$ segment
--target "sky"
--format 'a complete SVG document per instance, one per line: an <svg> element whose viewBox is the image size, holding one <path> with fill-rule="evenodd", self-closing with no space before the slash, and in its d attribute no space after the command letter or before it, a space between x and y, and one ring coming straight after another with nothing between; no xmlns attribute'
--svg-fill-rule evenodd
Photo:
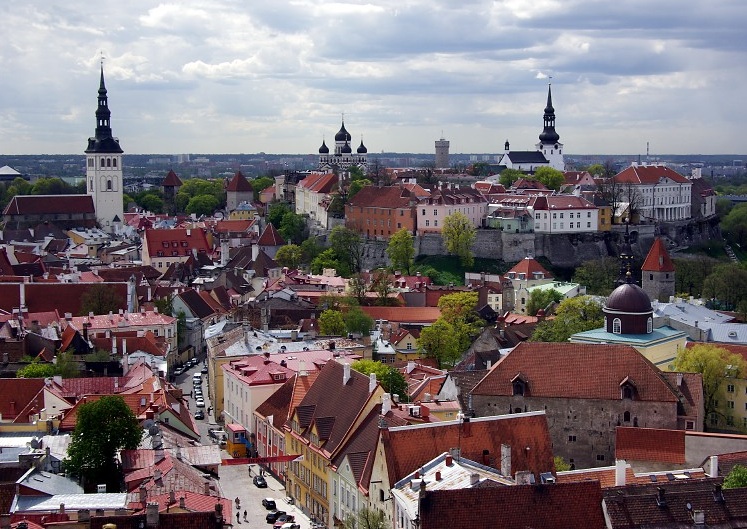
<svg viewBox="0 0 747 529"><path fill-rule="evenodd" d="M647 142L651 155L746 153L744 129L747 122L747 0L373 0L369 1L271 0L85 1L24 0L0 4L0 154L81 154L94 131L96 102L102 56L114 132L126 153L316 153L323 140L331 144L343 118L356 148L362 139L369 152L433 153L436 139L449 139L451 153L501 153L507 139L513 150L533 150L541 131L548 86L551 82L557 130L568 154L646 154Z"/></svg>

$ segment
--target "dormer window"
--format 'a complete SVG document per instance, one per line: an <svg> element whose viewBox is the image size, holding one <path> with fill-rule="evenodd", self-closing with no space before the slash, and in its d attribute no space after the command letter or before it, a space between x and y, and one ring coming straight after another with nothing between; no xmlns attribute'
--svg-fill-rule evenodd
<svg viewBox="0 0 747 529"><path fill-rule="evenodd" d="M621 399L626 400L636 400L637 394L637 390L635 384L631 381L629 377L625 377L625 379L620 383Z"/></svg>
<svg viewBox="0 0 747 529"><path fill-rule="evenodd" d="M512 384L512 396L528 396L528 384L524 377L519 373L511 380Z"/></svg>

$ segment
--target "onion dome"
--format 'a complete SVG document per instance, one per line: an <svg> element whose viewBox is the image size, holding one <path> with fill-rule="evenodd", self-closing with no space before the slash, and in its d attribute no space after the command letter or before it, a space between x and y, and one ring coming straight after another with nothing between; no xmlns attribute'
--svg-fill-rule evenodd
<svg viewBox="0 0 747 529"><path fill-rule="evenodd" d="M346 129L343 120L341 127L341 128L335 136L335 141L338 142L348 141L352 140L350 135Z"/></svg>
<svg viewBox="0 0 747 529"><path fill-rule="evenodd" d="M346 141L344 146L342 147L341 152L344 154L350 154L352 153L352 149L349 143Z"/></svg>
<svg viewBox="0 0 747 529"><path fill-rule="evenodd" d="M360 146L357 149L357 153L360 154L366 154L367 152L367 148L366 148L361 140Z"/></svg>
<svg viewBox="0 0 747 529"><path fill-rule="evenodd" d="M329 149L326 145L326 143L323 139L323 142L321 146L318 151L320 155L321 154L329 154Z"/></svg>

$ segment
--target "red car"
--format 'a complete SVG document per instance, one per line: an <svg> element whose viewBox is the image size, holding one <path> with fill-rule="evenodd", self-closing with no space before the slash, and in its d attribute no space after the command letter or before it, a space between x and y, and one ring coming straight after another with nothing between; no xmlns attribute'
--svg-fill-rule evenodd
<svg viewBox="0 0 747 529"><path fill-rule="evenodd" d="M273 525L273 529L279 529L285 524L294 522L294 516L290 514L284 514L278 517Z"/></svg>

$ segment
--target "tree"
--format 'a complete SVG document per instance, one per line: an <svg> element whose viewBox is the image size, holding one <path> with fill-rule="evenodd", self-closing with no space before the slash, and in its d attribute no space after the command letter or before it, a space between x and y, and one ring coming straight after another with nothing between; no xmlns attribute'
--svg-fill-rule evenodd
<svg viewBox="0 0 747 529"><path fill-rule="evenodd" d="M137 449L143 434L137 418L120 395L106 395L97 400L82 404L78 409L76 424L68 450L67 457L63 463L65 472L82 480L85 489L90 490L100 483L106 483L108 492L119 492L122 475L117 462L117 455L121 449Z"/></svg>
<svg viewBox="0 0 747 529"><path fill-rule="evenodd" d="M301 245L303 252L302 262L307 263L311 263L312 260L324 250L324 249L317 241L316 237L310 237L302 242Z"/></svg>
<svg viewBox="0 0 747 529"><path fill-rule="evenodd" d="M548 189L559 190L565 180L562 171L549 167L541 167L536 169L534 176L536 180L537 180L547 187Z"/></svg>
<svg viewBox="0 0 747 529"><path fill-rule="evenodd" d="M461 355L460 345L455 332L454 326L443 318L439 318L431 325L423 328L418 339L418 345L425 350L427 357L436 359L439 363L439 367L452 367L460 359Z"/></svg>
<svg viewBox="0 0 747 529"><path fill-rule="evenodd" d="M741 247L747 245L747 203L742 203L733 207L722 219L720 223L721 229L727 239L733 244L739 244Z"/></svg>
<svg viewBox="0 0 747 529"><path fill-rule="evenodd" d="M468 218L462 213L458 211L447 216L444 220L442 235L448 253L458 256L463 267L471 267L475 261L471 249L471 247L476 237L476 230Z"/></svg>
<svg viewBox="0 0 747 529"><path fill-rule="evenodd" d="M263 176L255 179L251 181L251 185L252 189L256 197L264 190L274 185L276 181L272 178L267 176Z"/></svg>
<svg viewBox="0 0 747 529"><path fill-rule="evenodd" d="M504 170L500 173L499 182L502 185L506 188L512 187L513 183L520 179L525 177L524 173L516 169L509 168Z"/></svg>
<svg viewBox="0 0 747 529"><path fill-rule="evenodd" d="M153 213L162 213L164 210L164 202L163 198L154 193L145 193L143 194L139 194L136 200L137 204L144 209Z"/></svg>
<svg viewBox="0 0 747 529"><path fill-rule="evenodd" d="M727 415L719 405L719 401L726 401L722 398L723 384L728 378L742 378L747 372L747 363L742 356L712 344L700 344L690 348L680 349L672 366L673 370L686 372L701 373L703 381L703 396L706 421L706 428L709 424L715 426Z"/></svg>
<svg viewBox="0 0 747 529"><path fill-rule="evenodd" d="M275 256L275 261L282 267L287 267L292 270L297 269L303 257L303 251L300 246L293 244L288 244L279 248Z"/></svg>
<svg viewBox="0 0 747 529"><path fill-rule="evenodd" d="M348 333L357 334L367 337L374 325L374 320L359 307L357 306L353 306L348 309L344 316L345 327L346 327Z"/></svg>
<svg viewBox="0 0 747 529"><path fill-rule="evenodd" d="M554 289L534 289L531 293L528 300L526 310L528 315L536 315L539 310L545 308L552 303L558 303L563 299L563 295L558 291Z"/></svg>
<svg viewBox="0 0 747 529"><path fill-rule="evenodd" d="M573 277L574 282L587 287L587 294L608 296L616 286L615 282L619 272L619 261L611 257L604 257L604 258L585 262L575 270ZM677 272L679 276L679 268Z"/></svg>
<svg viewBox="0 0 747 529"><path fill-rule="evenodd" d="M331 247L330 249L325 250L316 256L311 262L311 270L313 274L321 274L324 269L333 269L340 270L340 262L337 260L335 252Z"/></svg>
<svg viewBox="0 0 747 529"><path fill-rule="evenodd" d="M604 318L601 305L588 295L562 300L556 309L554 319L542 321L536 328L530 341L541 342L566 342L573 334L602 327L604 322Z"/></svg>
<svg viewBox="0 0 747 529"><path fill-rule="evenodd" d="M614 223L622 202L624 202L624 190L623 185L617 182L611 175L610 177L604 178L599 182L598 187L602 197L609 205L612 210L612 223Z"/></svg>
<svg viewBox="0 0 747 529"><path fill-rule="evenodd" d="M554 460L555 468L556 472L561 472L571 470L571 465L564 460L562 456L554 456Z"/></svg>
<svg viewBox="0 0 747 529"><path fill-rule="evenodd" d="M384 513L377 509L371 509L364 507L353 514L348 514L343 521L343 525L344 529L383 529L387 526Z"/></svg>
<svg viewBox="0 0 747 529"><path fill-rule="evenodd" d="M52 363L40 362L36 357L32 362L21 368L16 371L16 378L48 378L55 375L55 367Z"/></svg>
<svg viewBox="0 0 747 529"><path fill-rule="evenodd" d="M408 276L414 263L415 254L414 241L413 235L406 228L402 228L390 237L386 252L390 260L393 269L398 270L403 270Z"/></svg>
<svg viewBox="0 0 747 529"><path fill-rule="evenodd" d="M705 279L703 283L702 296L707 299L710 299L714 308L719 308L723 310L734 310L742 299L747 299L747 270L738 264L734 263L723 263L715 266L712 271Z"/></svg>
<svg viewBox="0 0 747 529"><path fill-rule="evenodd" d="M276 230L280 228L282 220L285 214L292 211L289 205L279 202L271 205L268 211L267 218L267 222L272 223Z"/></svg>
<svg viewBox="0 0 747 529"><path fill-rule="evenodd" d="M71 186L58 177L44 177L46 178L41 178L34 183L31 190L31 194L36 195L49 195L72 194L75 192L72 186Z"/></svg>
<svg viewBox="0 0 747 529"><path fill-rule="evenodd" d="M362 179L358 180L351 181L350 185L348 186L347 201L350 201L362 188L373 184L369 179Z"/></svg>
<svg viewBox="0 0 747 529"><path fill-rule="evenodd" d="M176 206L179 211L186 211L191 199L200 196L211 196L216 199L215 205L210 212L225 206L226 200L226 195L223 187L222 182L212 181L196 178L186 179L176 195ZM201 205L201 202L196 203Z"/></svg>
<svg viewBox="0 0 747 529"><path fill-rule="evenodd" d="M91 313L98 315L108 314L110 312L116 312L125 305L125 299L119 294L113 286L101 284L96 284L87 288L81 297L81 315L87 315Z"/></svg>
<svg viewBox="0 0 747 529"><path fill-rule="evenodd" d="M55 375L59 375L63 378L74 378L80 376L80 371L78 363L75 358L72 350L68 350L57 354L54 360L54 367Z"/></svg>
<svg viewBox="0 0 747 529"><path fill-rule="evenodd" d="M485 322L480 317L476 310L478 300L478 296L477 292L461 292L442 296L438 302L438 307L441 311L441 318L450 324L456 341L456 347L460 353L468 349L476 335L480 333Z"/></svg>
<svg viewBox="0 0 747 529"><path fill-rule="evenodd" d="M742 488L747 487L747 467L737 464L732 469L724 479L723 484L723 489Z"/></svg>
<svg viewBox="0 0 747 529"><path fill-rule="evenodd" d="M304 215L303 216L290 211L284 214L280 222L280 227L277 229L280 234L286 241L290 241L296 243L301 243L306 226Z"/></svg>
<svg viewBox="0 0 747 529"><path fill-rule="evenodd" d="M319 330L320 334L328 336L339 336L345 334L345 324L342 313L339 310L327 309L320 314L319 321Z"/></svg>
<svg viewBox="0 0 747 529"><path fill-rule="evenodd" d="M377 296L375 302L376 305L381 306L395 306L399 304L398 300L390 295L395 291L390 280L387 270L380 269L376 271L372 284L372 290L376 292Z"/></svg>
<svg viewBox="0 0 747 529"><path fill-rule="evenodd" d="M378 381L387 393L403 396L407 394L407 384L401 372L397 369L393 367L371 359L364 359L355 361L351 365L352 369L366 375L370 375L370 373L375 373Z"/></svg>
<svg viewBox="0 0 747 529"><path fill-rule="evenodd" d="M364 242L359 233L343 226L336 226L331 232L329 236L330 247L334 250L335 255L341 266L340 275L346 277L359 272L362 270L362 263L364 246Z"/></svg>
<svg viewBox="0 0 747 529"><path fill-rule="evenodd" d="M219 203L218 199L212 195L198 195L190 198L185 210L186 214L193 214L197 216L212 216L214 212L218 209Z"/></svg>

